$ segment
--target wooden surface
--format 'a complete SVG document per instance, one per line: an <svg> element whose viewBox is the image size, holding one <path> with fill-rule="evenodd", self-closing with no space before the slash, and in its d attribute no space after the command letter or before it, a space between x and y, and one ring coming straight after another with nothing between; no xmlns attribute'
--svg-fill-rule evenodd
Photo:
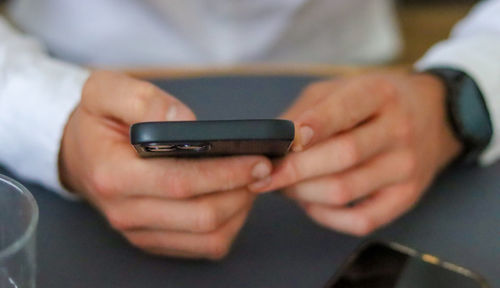
<svg viewBox="0 0 500 288"><path fill-rule="evenodd" d="M153 79L190 78L208 76L215 76L236 75L240 76L247 75L278 75L301 76L315 76L354 75L362 73L368 73L375 70L379 71L382 70L387 72L396 71L402 71L411 69L411 65L364 66L346 66L324 65L302 65L298 66L294 65L237 65L235 66L203 67L162 68L148 69L137 69L119 70L134 77L148 79Z"/></svg>
<svg viewBox="0 0 500 288"><path fill-rule="evenodd" d="M453 0L444 2L440 1L435 1L424 3L421 1L402 1L397 7L400 29L402 34L404 46L402 53L395 63L402 63L406 64L415 62L419 58L434 44L447 38L453 26L461 19L466 16L469 11L476 1Z"/></svg>

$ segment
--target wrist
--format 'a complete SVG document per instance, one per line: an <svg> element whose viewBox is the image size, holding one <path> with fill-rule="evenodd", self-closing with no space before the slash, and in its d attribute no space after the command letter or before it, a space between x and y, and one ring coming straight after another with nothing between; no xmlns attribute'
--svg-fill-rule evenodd
<svg viewBox="0 0 500 288"><path fill-rule="evenodd" d="M455 137L462 143L463 149L458 162L463 163L475 163L482 152L488 145L492 137L493 131L491 120L482 92L472 77L460 70L444 67L438 67L427 70L427 73L434 75L442 82L446 89L446 104L448 119Z"/></svg>
<svg viewBox="0 0 500 288"><path fill-rule="evenodd" d="M451 123L447 105L447 88L444 82L437 76L430 73L422 73L414 75L417 82L415 84L426 88L431 107L436 107L431 110L436 112L435 123L431 123L436 126L436 135L435 139L437 148L436 157L438 169L442 169L461 155L464 150L464 145L461 140L457 136Z"/></svg>
<svg viewBox="0 0 500 288"><path fill-rule="evenodd" d="M73 111L70 115L69 119L65 126L63 131L63 135L60 143L60 147L58 157L58 167L59 179L62 187L71 193L75 193L75 187L71 183L74 181L71 181L71 174L69 170L68 163L68 155L66 147L68 140L68 126L74 115L75 111Z"/></svg>

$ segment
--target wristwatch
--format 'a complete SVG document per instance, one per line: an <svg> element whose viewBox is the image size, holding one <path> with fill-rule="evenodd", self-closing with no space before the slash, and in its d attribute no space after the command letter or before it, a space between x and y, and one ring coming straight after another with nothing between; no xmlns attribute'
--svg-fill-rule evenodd
<svg viewBox="0 0 500 288"><path fill-rule="evenodd" d="M456 138L462 142L464 148L462 154L457 158L457 162L468 164L476 162L479 156L489 143L492 137L493 131L490 116L482 94L479 88L473 79L468 75L462 71L445 67L425 70L424 73L429 73L438 77L444 84L446 88L446 102L447 114L450 125Z"/></svg>

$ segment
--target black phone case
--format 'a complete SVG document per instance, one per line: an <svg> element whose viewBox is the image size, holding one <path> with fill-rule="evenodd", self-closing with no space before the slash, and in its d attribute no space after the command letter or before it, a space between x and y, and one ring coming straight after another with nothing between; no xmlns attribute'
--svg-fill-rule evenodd
<svg viewBox="0 0 500 288"><path fill-rule="evenodd" d="M234 120L200 121L156 122L146 122L133 124L130 131L131 142L141 157L208 157L238 155L265 155L271 157L279 157L285 155L288 151L294 138L294 127L293 122L286 120L273 120Z"/></svg>

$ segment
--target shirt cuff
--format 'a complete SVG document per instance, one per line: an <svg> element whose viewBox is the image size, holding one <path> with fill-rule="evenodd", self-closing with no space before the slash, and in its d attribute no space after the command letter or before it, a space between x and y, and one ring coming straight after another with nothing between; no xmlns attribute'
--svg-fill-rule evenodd
<svg viewBox="0 0 500 288"><path fill-rule="evenodd" d="M67 120L79 102L83 86L90 73L83 68L45 57L33 57L27 61L33 65L21 70L12 69L4 74L4 83L2 104L0 108L0 132L4 135L8 135L0 146L6 153L2 153L1 161L15 174L24 179L38 183L47 188L70 200L78 200L79 196L66 190L60 182L58 164L60 145Z"/></svg>
<svg viewBox="0 0 500 288"><path fill-rule="evenodd" d="M447 67L459 70L464 72L474 79L483 94L484 100L488 108L493 127L493 134L490 142L479 158L480 164L485 165L490 164L500 157L500 80L500 64L500 39L497 33L485 33L472 36L452 38L436 45L426 53L426 55L415 64L415 69L419 71L440 67Z"/></svg>
<svg viewBox="0 0 500 288"><path fill-rule="evenodd" d="M48 152L47 167L50 167L46 182L44 179L35 179L68 200L76 201L82 198L74 192L67 190L63 185L60 178L59 167L59 159L60 149L65 127L70 116L80 101L83 87L90 74L88 70L78 67L69 64L65 69L68 74L61 78L65 81L61 85L61 90L64 91L64 99L62 99L61 104L57 106L57 111L53 111L58 114L51 122L49 129L53 129L52 138L47 139L47 145L51 147L47 150Z"/></svg>

